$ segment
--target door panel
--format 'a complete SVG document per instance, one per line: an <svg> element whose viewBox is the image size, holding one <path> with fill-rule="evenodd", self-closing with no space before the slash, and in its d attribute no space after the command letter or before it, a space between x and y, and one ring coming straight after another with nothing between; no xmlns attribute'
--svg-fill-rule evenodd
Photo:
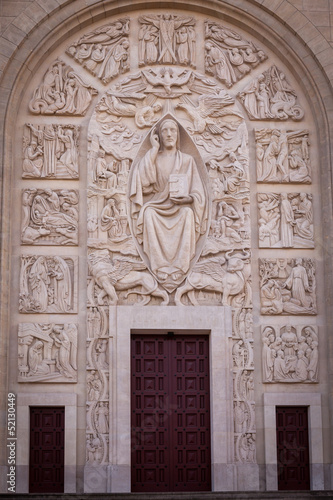
<svg viewBox="0 0 333 500"><path fill-rule="evenodd" d="M29 493L60 493L64 492L64 413L65 411L63 407L30 407L30 449L29 472Z"/></svg>
<svg viewBox="0 0 333 500"><path fill-rule="evenodd" d="M132 335L132 491L207 491L211 490L210 467L210 425L209 402L209 362L208 353L209 347L208 336L200 335L196 336Z"/></svg>
<svg viewBox="0 0 333 500"><path fill-rule="evenodd" d="M277 437L278 484L278 490L310 490L309 454L307 407L276 407Z"/></svg>

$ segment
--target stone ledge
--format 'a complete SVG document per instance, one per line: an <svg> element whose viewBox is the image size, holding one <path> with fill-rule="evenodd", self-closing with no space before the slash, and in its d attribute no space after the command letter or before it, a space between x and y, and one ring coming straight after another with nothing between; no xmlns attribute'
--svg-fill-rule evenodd
<svg viewBox="0 0 333 500"><path fill-rule="evenodd" d="M333 497L333 491L271 491L267 492L186 492L178 493L174 492L160 493L116 493L76 494L0 494L0 500L9 500L14 499L26 500L30 499L35 500L128 500L273 500L277 499L282 500L292 499L305 500L311 499L322 500Z"/></svg>

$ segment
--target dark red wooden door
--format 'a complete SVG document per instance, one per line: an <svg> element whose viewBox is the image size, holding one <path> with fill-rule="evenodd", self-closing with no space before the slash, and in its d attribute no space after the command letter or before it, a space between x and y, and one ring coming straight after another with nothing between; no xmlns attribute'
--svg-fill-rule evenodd
<svg viewBox="0 0 333 500"><path fill-rule="evenodd" d="M182 336L152 335L133 335L131 348L132 356L132 384L131 388L132 402L132 491L211 491L209 386L209 344L207 335L186 335Z"/></svg>
<svg viewBox="0 0 333 500"><path fill-rule="evenodd" d="M29 473L29 493L60 493L64 492L64 421L65 411L64 407L30 407L30 450Z"/></svg>
<svg viewBox="0 0 333 500"><path fill-rule="evenodd" d="M276 407L277 437L278 480L278 490L310 490L309 454L308 425L307 411L307 407Z"/></svg>

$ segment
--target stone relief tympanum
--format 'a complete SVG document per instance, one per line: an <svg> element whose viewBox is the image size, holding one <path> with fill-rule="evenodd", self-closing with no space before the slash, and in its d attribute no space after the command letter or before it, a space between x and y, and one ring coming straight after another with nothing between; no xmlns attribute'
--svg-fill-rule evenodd
<svg viewBox="0 0 333 500"><path fill-rule="evenodd" d="M77 382L77 325L73 323L55 324L23 323L19 325L18 340L18 382Z"/></svg>
<svg viewBox="0 0 333 500"><path fill-rule="evenodd" d="M129 31L129 19L118 19L113 23L102 26L91 32L85 34L76 42L67 48L66 52L90 72L106 84L118 75L125 72L129 69L129 43L128 39Z"/></svg>
<svg viewBox="0 0 333 500"><path fill-rule="evenodd" d="M72 125L34 125L30 123L26 125L26 132L23 139L23 152L22 177L27 178L56 179L54 178L71 179L75 179L79 177L78 147L79 127Z"/></svg>

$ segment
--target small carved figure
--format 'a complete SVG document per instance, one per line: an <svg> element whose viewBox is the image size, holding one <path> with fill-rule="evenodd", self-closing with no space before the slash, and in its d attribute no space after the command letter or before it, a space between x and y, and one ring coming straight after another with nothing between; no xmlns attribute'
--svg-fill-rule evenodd
<svg viewBox="0 0 333 500"><path fill-rule="evenodd" d="M105 402L100 402L96 410L97 418L97 426L99 433L104 434L108 433L109 431L109 413L108 404Z"/></svg>

